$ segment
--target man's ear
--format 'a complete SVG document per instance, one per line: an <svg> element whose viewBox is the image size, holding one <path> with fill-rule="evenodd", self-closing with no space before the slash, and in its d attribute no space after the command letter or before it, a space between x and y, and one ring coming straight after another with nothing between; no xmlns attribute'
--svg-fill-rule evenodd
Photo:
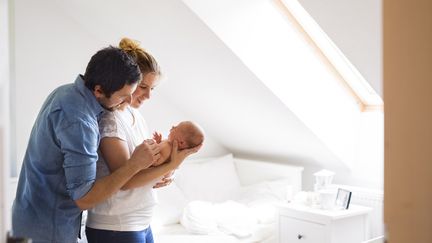
<svg viewBox="0 0 432 243"><path fill-rule="evenodd" d="M100 85L96 85L94 88L93 93L94 94L96 98L100 98L104 96L105 96L105 95Z"/></svg>

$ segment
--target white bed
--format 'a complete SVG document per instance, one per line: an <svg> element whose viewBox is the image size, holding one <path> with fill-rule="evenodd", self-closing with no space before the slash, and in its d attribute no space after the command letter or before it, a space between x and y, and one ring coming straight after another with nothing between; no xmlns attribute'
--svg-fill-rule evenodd
<svg viewBox="0 0 432 243"><path fill-rule="evenodd" d="M275 242L275 235L270 235L266 237L259 236L253 237L249 237L244 239L240 239L234 236L225 234L221 232L205 235L200 235L192 234L185 229L181 224L172 224L174 225L164 226L158 230L160 232L155 233L154 237L156 243L187 243L225 243L236 243L257 242L266 243ZM273 224L271 227L275 227Z"/></svg>
<svg viewBox="0 0 432 243"><path fill-rule="evenodd" d="M155 211L152 227L156 243L180 243L244 242L275 242L276 230L276 212L272 205L276 202L286 200L287 194L301 191L302 167L268 162L235 158L230 154L221 157L186 161L177 172L175 182L169 186L158 190L159 205Z"/></svg>

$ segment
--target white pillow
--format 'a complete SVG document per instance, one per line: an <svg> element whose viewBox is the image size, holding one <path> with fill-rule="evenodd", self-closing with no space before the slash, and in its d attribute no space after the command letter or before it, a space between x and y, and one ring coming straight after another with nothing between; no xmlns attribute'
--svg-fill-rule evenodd
<svg viewBox="0 0 432 243"><path fill-rule="evenodd" d="M273 201L271 202L285 201L289 195L286 195L292 191L292 187L290 179L282 178L284 179L271 180L265 181L250 185L242 187L240 192L235 199L242 203L249 204L255 201Z"/></svg>
<svg viewBox="0 0 432 243"><path fill-rule="evenodd" d="M175 180L180 189L181 189L188 200L201 200L215 202L222 202L234 198L240 189L240 182L235 167L232 154L227 155L197 163L183 163L179 169Z"/></svg>
<svg viewBox="0 0 432 243"><path fill-rule="evenodd" d="M257 218L259 223L264 224L272 223L276 221L277 217L277 211L274 205L276 203L285 202L287 197L287 192L291 191L292 187L289 179L285 178L286 179L281 179L265 181L251 185L243 187L237 198L238 202L246 204L252 211L254 216Z"/></svg>
<svg viewBox="0 0 432 243"><path fill-rule="evenodd" d="M285 200L292 197L292 195L287 195L293 193L293 188L292 184L291 179L285 178L280 179L267 181L266 182L266 183L271 192L281 200Z"/></svg>
<svg viewBox="0 0 432 243"><path fill-rule="evenodd" d="M175 183L172 183L171 185L156 189L158 201L158 203L153 213L153 217L151 225L153 229L159 226L167 225L179 223L181 215L182 215L183 209L187 204L187 200L183 193Z"/></svg>

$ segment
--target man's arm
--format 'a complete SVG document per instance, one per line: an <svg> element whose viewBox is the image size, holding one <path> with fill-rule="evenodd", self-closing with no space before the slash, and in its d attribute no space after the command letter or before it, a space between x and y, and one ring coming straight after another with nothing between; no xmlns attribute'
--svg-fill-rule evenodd
<svg viewBox="0 0 432 243"><path fill-rule="evenodd" d="M150 145L148 141L136 147L131 157L126 160L122 166L118 167L116 171L107 176L97 180L94 184L90 191L81 198L74 201L81 210L88 209L105 200L118 191L123 187L125 183L141 170L149 167L155 161L159 158L159 149L154 142Z"/></svg>

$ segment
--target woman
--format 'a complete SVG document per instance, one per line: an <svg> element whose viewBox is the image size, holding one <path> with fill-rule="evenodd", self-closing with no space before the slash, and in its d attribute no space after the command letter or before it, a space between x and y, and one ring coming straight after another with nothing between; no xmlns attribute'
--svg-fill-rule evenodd
<svg viewBox="0 0 432 243"><path fill-rule="evenodd" d="M197 151L201 145L191 149L178 151L177 142L174 142L170 161L159 166L149 168L140 172L135 176L115 195L88 212L86 234L89 243L101 242L106 243L112 242L143 243L153 243L153 237L150 226L153 209L156 203L153 187L160 187L170 183L170 179L165 176L161 183L154 184L160 178L176 169L187 156ZM97 166L97 177L103 177L121 167L130 156L136 146L142 143L146 138L151 138L145 121L137 109L145 100L150 98L150 94L157 80L161 74L160 69L155 59L148 53L140 47L138 43L127 38L123 38L120 43L120 48L126 52L135 59L139 66L142 74L142 79L132 96L130 106L126 105L117 111L104 113L99 123L101 138L99 150L100 156Z"/></svg>

